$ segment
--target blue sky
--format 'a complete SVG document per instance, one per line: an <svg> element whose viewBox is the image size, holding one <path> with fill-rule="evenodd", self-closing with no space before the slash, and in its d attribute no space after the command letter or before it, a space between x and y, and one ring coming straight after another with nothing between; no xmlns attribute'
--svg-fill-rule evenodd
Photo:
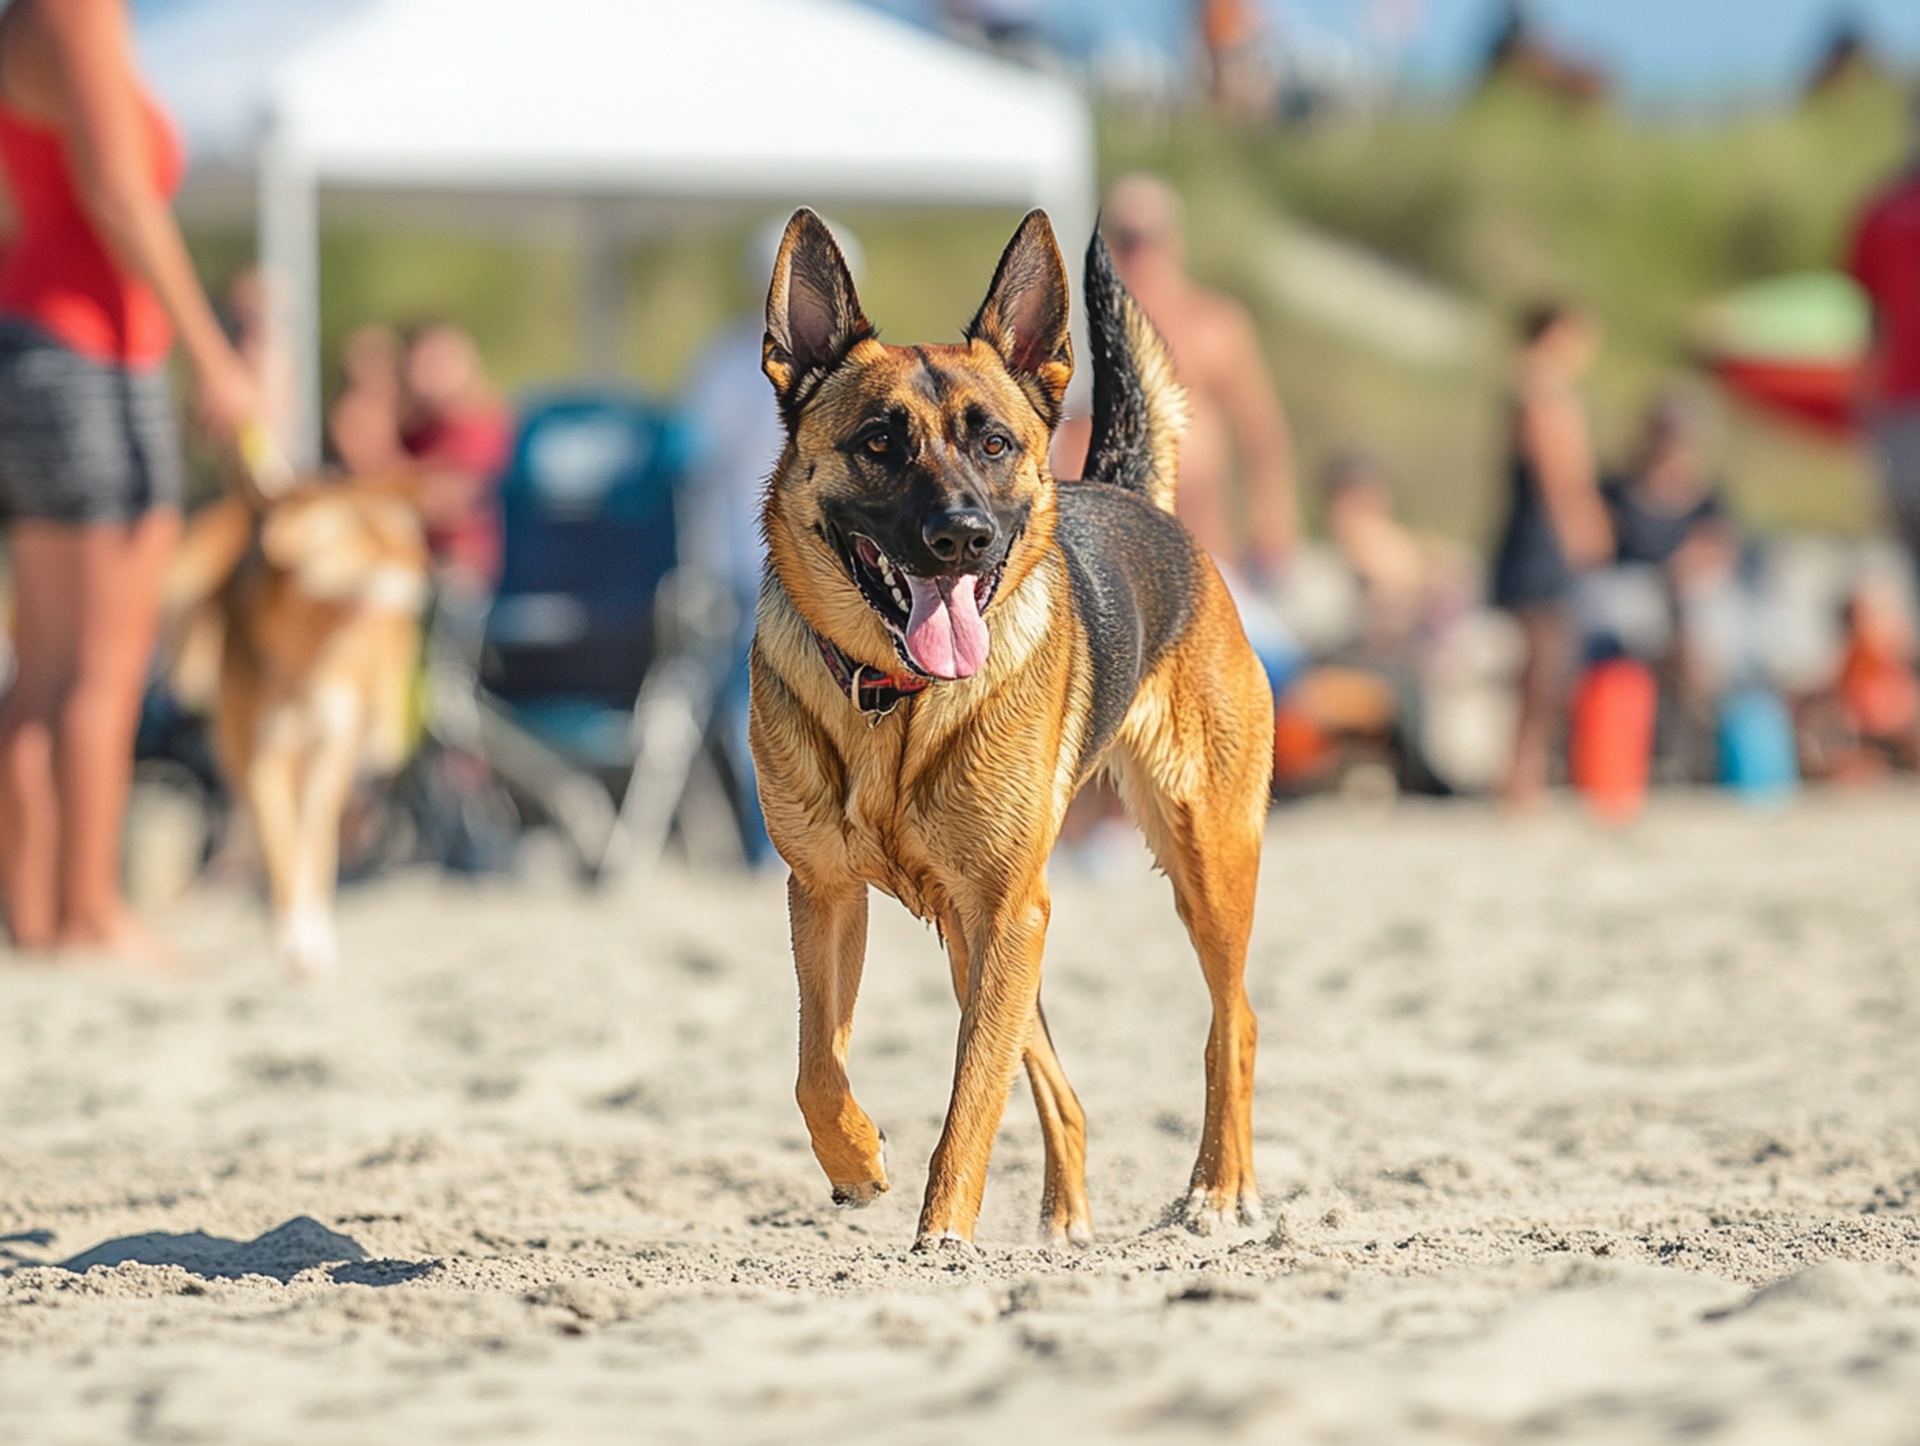
<svg viewBox="0 0 1920 1446"><path fill-rule="evenodd" d="M1532 0L1532 8L1546 30L1566 48L1603 64L1636 99L1662 106L1690 106L1791 94L1839 16L1853 16L1895 60L1920 74L1920 0ZM1500 0L1261 0L1279 28L1322 42L1371 45L1383 21L1397 19L1405 37L1393 51L1397 72L1416 87L1445 90L1469 74L1501 7ZM1176 54L1185 48L1193 0L1038 0L1047 25L1061 42L1081 53L1130 38ZM939 0L866 0L880 8L923 18L938 11ZM259 4L324 10L345 0L258 0ZM150 14L196 2L192 0L135 0L136 12Z"/></svg>
<svg viewBox="0 0 1920 1446"><path fill-rule="evenodd" d="M1662 106L1707 104L1792 93L1840 17L1851 16L1898 62L1920 71L1920 0L1534 0L1532 9L1545 30L1565 48L1601 63L1637 99ZM1399 72L1422 88L1446 88L1468 76L1501 9L1499 0L1263 0L1278 26L1365 45L1383 20L1398 18L1407 36L1398 53ZM1160 49L1182 47L1193 0L1041 0L1047 25L1077 50L1130 34ZM924 15L934 8L933 0L874 0L885 8Z"/></svg>

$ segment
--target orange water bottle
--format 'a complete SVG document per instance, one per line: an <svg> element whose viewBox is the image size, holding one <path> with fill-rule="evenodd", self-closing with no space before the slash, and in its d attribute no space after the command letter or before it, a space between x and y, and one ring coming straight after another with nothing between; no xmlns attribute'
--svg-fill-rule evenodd
<svg viewBox="0 0 1920 1446"><path fill-rule="evenodd" d="M1651 668L1634 658L1616 657L1590 664L1578 682L1572 702L1570 736L1570 765L1573 782L1585 795L1595 815L1608 823L1623 823L1634 817L1644 805L1650 775L1658 687Z"/></svg>

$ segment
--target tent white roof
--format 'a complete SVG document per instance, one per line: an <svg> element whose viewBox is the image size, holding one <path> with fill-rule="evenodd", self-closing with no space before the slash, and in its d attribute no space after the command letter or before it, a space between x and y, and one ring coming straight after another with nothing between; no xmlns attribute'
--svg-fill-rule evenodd
<svg viewBox="0 0 1920 1446"><path fill-rule="evenodd" d="M225 0L190 0L142 21L141 47L150 77L178 114L201 179L246 175L258 181L263 259L293 282L288 337L305 368L313 367L318 205L321 191L509 206L535 213L565 205L597 225L627 230L650 208L707 203L884 202L1048 207L1071 249L1092 223L1093 135L1085 103L1067 83L990 59L876 13L828 0ZM311 409L316 392L310 371L301 390ZM312 447L311 415L297 445ZM606 314L603 296L582 314Z"/></svg>

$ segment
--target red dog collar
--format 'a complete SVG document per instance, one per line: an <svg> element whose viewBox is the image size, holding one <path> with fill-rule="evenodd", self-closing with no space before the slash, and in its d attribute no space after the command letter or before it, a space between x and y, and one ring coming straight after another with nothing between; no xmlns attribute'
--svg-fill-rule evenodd
<svg viewBox="0 0 1920 1446"><path fill-rule="evenodd" d="M832 643L815 632L814 638L839 691L872 723L891 712L905 698L926 690L931 685L932 679L914 674L889 675L866 665L852 662Z"/></svg>

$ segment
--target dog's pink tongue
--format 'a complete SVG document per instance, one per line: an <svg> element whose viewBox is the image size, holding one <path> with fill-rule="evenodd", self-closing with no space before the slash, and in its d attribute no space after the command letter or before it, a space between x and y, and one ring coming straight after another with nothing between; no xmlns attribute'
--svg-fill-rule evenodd
<svg viewBox="0 0 1920 1446"><path fill-rule="evenodd" d="M972 676L984 664L989 650L989 635L976 600L977 576L925 578L906 574L913 606L905 640L910 657L923 672L939 678L958 679Z"/></svg>

